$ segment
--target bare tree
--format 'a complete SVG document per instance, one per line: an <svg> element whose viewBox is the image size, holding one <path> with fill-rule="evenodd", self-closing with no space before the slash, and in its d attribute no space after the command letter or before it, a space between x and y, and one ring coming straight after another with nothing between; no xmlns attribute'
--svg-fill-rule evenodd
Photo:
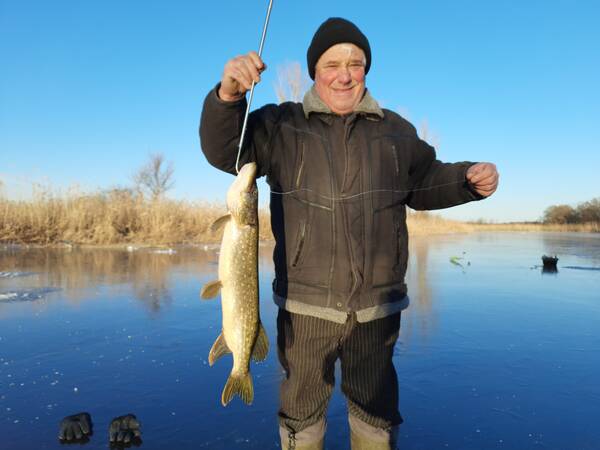
<svg viewBox="0 0 600 450"><path fill-rule="evenodd" d="M134 174L133 179L137 190L149 194L153 200L159 199L169 190L173 187L174 183L173 176L174 170L172 162L166 162L163 153L149 154L149 160Z"/></svg>
<svg viewBox="0 0 600 450"><path fill-rule="evenodd" d="M299 62L293 61L277 67L277 80L274 86L277 97L279 102L292 101L297 102L301 101L310 83L310 81L303 71Z"/></svg>

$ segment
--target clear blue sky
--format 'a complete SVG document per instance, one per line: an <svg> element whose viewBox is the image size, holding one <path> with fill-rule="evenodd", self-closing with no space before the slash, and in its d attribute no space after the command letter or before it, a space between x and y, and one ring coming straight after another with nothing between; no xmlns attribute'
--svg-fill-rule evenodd
<svg viewBox="0 0 600 450"><path fill-rule="evenodd" d="M370 40L374 58L366 84L384 107L401 112L418 127L425 121L438 140L438 157L445 161L495 161L502 175L499 191L488 200L444 211L443 216L466 219L535 220L547 206L559 203L574 204L600 196L600 1L484 1L307 1L275 0L263 58L270 66L256 92L255 106L276 101L273 85L277 66L289 61L305 62L306 49L317 26L329 16L343 16L357 23ZM32 182L42 182L63 190L76 184L85 190L129 185L131 176L151 152L161 152L174 163L176 185L169 196L180 199L222 201L231 178L208 165L200 151L197 127L204 95L218 81L227 58L257 48L268 1L232 0L227 2L205 1L0 1L0 177L9 196L23 196Z"/></svg>

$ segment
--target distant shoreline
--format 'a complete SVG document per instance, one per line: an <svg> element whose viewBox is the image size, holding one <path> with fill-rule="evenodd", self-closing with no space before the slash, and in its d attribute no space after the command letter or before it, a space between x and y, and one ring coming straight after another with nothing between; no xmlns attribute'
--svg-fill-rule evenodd
<svg viewBox="0 0 600 450"><path fill-rule="evenodd" d="M444 234L451 233L492 232L575 232L600 233L600 222L594 222L578 224L546 224L539 222L521 222L499 223L465 222L446 219L431 213L418 211L408 214L407 222L409 234L416 235Z"/></svg>

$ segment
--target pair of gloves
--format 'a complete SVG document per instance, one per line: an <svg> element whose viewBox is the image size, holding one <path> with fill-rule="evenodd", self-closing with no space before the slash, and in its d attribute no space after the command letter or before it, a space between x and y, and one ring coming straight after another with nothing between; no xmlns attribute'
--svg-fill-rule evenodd
<svg viewBox="0 0 600 450"><path fill-rule="evenodd" d="M141 443L141 435L140 424L135 415L131 414L117 417L112 420L109 427L109 440L111 444L132 444ZM60 422L59 439L62 442L87 441L93 433L91 417L89 413L83 412L66 417Z"/></svg>

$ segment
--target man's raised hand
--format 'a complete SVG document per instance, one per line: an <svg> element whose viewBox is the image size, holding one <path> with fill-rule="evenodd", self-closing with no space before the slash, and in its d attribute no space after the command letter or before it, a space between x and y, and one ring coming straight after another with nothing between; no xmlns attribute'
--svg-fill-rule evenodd
<svg viewBox="0 0 600 450"><path fill-rule="evenodd" d="M241 99L251 87L253 81L256 83L260 82L260 75L267 67L256 52L252 51L248 53L249 54L237 56L226 63L222 77L218 94L221 99L225 101L233 101Z"/></svg>

